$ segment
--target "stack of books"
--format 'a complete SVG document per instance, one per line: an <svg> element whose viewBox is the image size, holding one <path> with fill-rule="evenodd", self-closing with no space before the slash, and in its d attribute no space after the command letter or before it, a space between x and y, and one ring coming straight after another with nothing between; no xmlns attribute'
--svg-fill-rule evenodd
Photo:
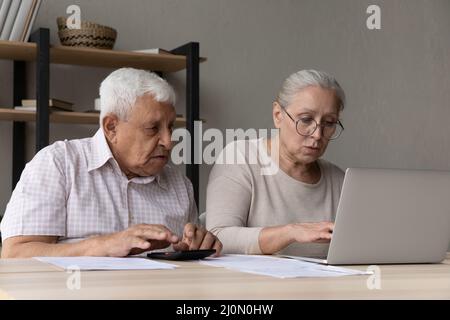
<svg viewBox="0 0 450 320"><path fill-rule="evenodd" d="M0 40L27 42L30 36L32 28L42 1L43 0L0 0Z"/></svg>
<svg viewBox="0 0 450 320"><path fill-rule="evenodd" d="M49 108L55 111L73 111L73 103L53 98L49 100ZM31 100L27 99L29 100L22 100L22 106L19 106L15 107L15 110L26 111L36 111L36 100Z"/></svg>
<svg viewBox="0 0 450 320"><path fill-rule="evenodd" d="M134 50L132 51L136 52L141 53L158 54L171 55L173 54L171 52L164 49L158 48L152 48L152 49Z"/></svg>

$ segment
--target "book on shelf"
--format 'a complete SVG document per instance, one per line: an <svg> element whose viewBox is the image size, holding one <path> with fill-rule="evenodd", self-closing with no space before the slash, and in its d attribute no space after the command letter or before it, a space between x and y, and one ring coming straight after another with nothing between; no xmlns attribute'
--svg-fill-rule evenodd
<svg viewBox="0 0 450 320"><path fill-rule="evenodd" d="M12 0L4 0L1 2L0 9L0 36L3 29L3 27L5 23Z"/></svg>
<svg viewBox="0 0 450 320"><path fill-rule="evenodd" d="M0 8L0 40L19 41L24 42L28 41L38 11L41 4L42 0L2 0Z"/></svg>
<svg viewBox="0 0 450 320"><path fill-rule="evenodd" d="M143 53L156 54L173 55L171 52L164 49L158 48L152 48L152 49L134 50L134 52Z"/></svg>
<svg viewBox="0 0 450 320"><path fill-rule="evenodd" d="M21 3L15 19L13 27L10 34L9 39L11 41L22 41L22 36L24 32L25 26L26 28L26 23L28 16L31 11L33 3L34 0L21 0Z"/></svg>
<svg viewBox="0 0 450 320"><path fill-rule="evenodd" d="M15 0L10 3L5 21L1 31L0 38L0 40L9 40L14 24L21 2L20 0ZM3 2L2 5L3 7Z"/></svg>
<svg viewBox="0 0 450 320"><path fill-rule="evenodd" d="M68 111L73 111L73 103L66 101L58 99L52 98L53 99L49 99L49 107L57 108L60 109ZM32 99L25 99L23 100L22 101L22 107L32 108L36 109L36 100Z"/></svg>
<svg viewBox="0 0 450 320"><path fill-rule="evenodd" d="M26 42L27 42L31 34L32 29L37 15L42 2L42 0L33 0L33 4L32 9L28 16L26 21L26 25L24 31L22 35L21 41Z"/></svg>
<svg viewBox="0 0 450 320"><path fill-rule="evenodd" d="M21 106L17 106L13 109L20 111L25 111L36 112L37 110L38 109L34 106L28 107ZM62 108L50 106L49 109L52 111L57 111L72 112L73 110L62 109Z"/></svg>

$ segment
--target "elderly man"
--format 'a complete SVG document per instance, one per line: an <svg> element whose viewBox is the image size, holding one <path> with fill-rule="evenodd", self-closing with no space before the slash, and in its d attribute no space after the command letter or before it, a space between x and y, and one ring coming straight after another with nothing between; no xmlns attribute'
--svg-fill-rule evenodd
<svg viewBox="0 0 450 320"><path fill-rule="evenodd" d="M101 128L92 138L70 141L58 142L40 151L26 167L12 195L1 225L3 241L2 258L18 258L37 256L105 256L120 257L173 246L173 250L216 249L217 255L223 246L216 237L202 227L193 224L197 219L197 210L193 195L192 185L186 177L167 164L172 146L171 136L176 114L174 109L175 95L171 85L153 73L124 67L114 72L104 80L100 87L101 107L100 124Z"/></svg>

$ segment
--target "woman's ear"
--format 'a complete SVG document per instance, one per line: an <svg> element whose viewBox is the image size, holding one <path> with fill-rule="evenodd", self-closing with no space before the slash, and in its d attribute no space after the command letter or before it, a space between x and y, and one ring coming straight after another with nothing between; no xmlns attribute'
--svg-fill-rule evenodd
<svg viewBox="0 0 450 320"><path fill-rule="evenodd" d="M281 125L281 122L283 118L283 116L280 104L279 103L275 101L274 103L273 101L273 119L275 128L279 129Z"/></svg>
<svg viewBox="0 0 450 320"><path fill-rule="evenodd" d="M103 118L102 123L103 127L103 131L107 140L111 143L114 144L116 140L117 136L117 128L119 121L117 116L113 114L108 114Z"/></svg>

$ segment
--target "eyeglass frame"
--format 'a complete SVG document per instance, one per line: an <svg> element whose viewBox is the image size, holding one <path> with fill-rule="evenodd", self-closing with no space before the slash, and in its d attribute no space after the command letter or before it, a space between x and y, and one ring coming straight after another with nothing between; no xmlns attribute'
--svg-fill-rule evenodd
<svg viewBox="0 0 450 320"><path fill-rule="evenodd" d="M321 127L323 131L324 125L320 123L318 123L315 119L311 119L315 122L316 125L315 128L312 132L312 133L308 135L302 134L298 131L298 122L302 120L301 119L295 120L287 111L285 107L280 104L279 104L282 109L294 123L295 124L296 132L300 135L305 137L309 137L313 135L316 131L318 127ZM335 123L335 125L339 125L342 129L338 136L334 138L326 138L324 134L324 136L326 140L332 141L338 139L341 135L342 133L345 129L341 121L339 120L338 119Z"/></svg>

